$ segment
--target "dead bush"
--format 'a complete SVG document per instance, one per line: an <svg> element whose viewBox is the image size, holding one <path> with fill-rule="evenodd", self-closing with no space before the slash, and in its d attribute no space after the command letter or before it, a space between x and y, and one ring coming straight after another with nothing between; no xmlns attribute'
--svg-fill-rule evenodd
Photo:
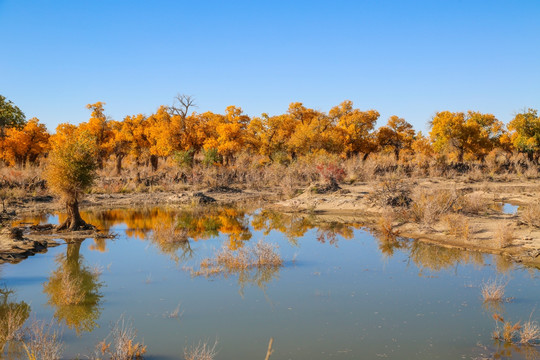
<svg viewBox="0 0 540 360"><path fill-rule="evenodd" d="M514 226L510 223L502 223L500 224L499 224L495 233L495 241L499 248L505 248L512 245L512 243L514 239Z"/></svg>
<svg viewBox="0 0 540 360"><path fill-rule="evenodd" d="M379 205L379 206L402 207L409 207L412 201L410 188L408 184L402 180L390 177L383 180L375 185L374 189L369 196L370 201Z"/></svg>
<svg viewBox="0 0 540 360"><path fill-rule="evenodd" d="M42 321L33 321L27 329L26 334L27 339L24 343L24 347L29 360L57 360L61 358L64 350L64 345L61 340L61 335L60 331L55 329L55 323L51 322L49 323Z"/></svg>
<svg viewBox="0 0 540 360"><path fill-rule="evenodd" d="M449 213L455 210L458 204L459 196L455 190L441 189L428 189L419 187L414 190L411 195L411 199L412 201L409 209L409 213L412 219L417 222L426 226L430 226L439 220L442 215Z"/></svg>
<svg viewBox="0 0 540 360"><path fill-rule="evenodd" d="M469 241L472 237L472 232L471 227L469 221L465 215L459 214L448 214L443 217L447 225L449 234L461 240L465 241Z"/></svg>
<svg viewBox="0 0 540 360"><path fill-rule="evenodd" d="M540 227L540 202L536 202L526 206L525 207L521 213L521 217L522 221L531 227Z"/></svg>

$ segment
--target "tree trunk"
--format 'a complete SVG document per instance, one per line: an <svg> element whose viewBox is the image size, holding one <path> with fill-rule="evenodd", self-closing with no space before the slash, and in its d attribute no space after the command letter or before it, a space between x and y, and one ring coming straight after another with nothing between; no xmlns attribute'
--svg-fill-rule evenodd
<svg viewBox="0 0 540 360"><path fill-rule="evenodd" d="M158 165L158 157L155 155L151 155L150 158L151 167L153 172L156 171L157 171Z"/></svg>
<svg viewBox="0 0 540 360"><path fill-rule="evenodd" d="M66 200L66 207L67 219L61 224L57 228L57 230L65 230L74 231L87 229L91 229L93 227L86 223L81 217L79 211L79 207L78 200L77 199L73 200Z"/></svg>
<svg viewBox="0 0 540 360"><path fill-rule="evenodd" d="M464 150L460 150L462 149L458 150L458 163L463 163L464 157Z"/></svg>
<svg viewBox="0 0 540 360"><path fill-rule="evenodd" d="M122 155L117 155L116 160L116 175L120 175L122 171L122 161L124 156Z"/></svg>
<svg viewBox="0 0 540 360"><path fill-rule="evenodd" d="M394 153L396 161L399 161L400 155L400 148L396 147L394 149Z"/></svg>

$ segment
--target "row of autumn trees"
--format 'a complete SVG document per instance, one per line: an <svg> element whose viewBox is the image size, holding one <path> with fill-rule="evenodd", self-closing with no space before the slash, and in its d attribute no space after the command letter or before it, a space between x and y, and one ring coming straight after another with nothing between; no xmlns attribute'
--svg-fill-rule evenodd
<svg viewBox="0 0 540 360"><path fill-rule="evenodd" d="M360 155L366 158L372 153L383 152L394 154L397 160L416 154L428 156L443 154L453 161L483 160L490 151L498 148L508 152L517 151L526 153L531 160L538 161L540 156L540 117L534 108L521 112L506 126L493 115L471 111L465 112L438 111L430 123L430 131L428 137L414 130L411 124L397 116L391 116L385 125L375 129L380 116L376 110L362 111L354 107L350 100L333 107L328 113L304 107L302 103L291 103L285 114L270 116L266 114L251 118L243 113L241 107L227 106L223 115L211 112L197 113L192 111L194 104L192 97L180 95L174 106L162 106L149 116L141 114L127 116L120 122L106 116L103 102L86 105L91 112L89 120L77 126L65 123L58 126L54 135L50 135L44 125L35 118L26 121L23 112L0 95L0 155L5 164L22 166L35 163L48 154L52 144L64 142L79 132L87 132L96 144L98 167L111 158L115 159L118 172L122 169L122 161L129 157L137 166L147 162L156 170L160 158L175 156L188 160L199 154L210 154L215 161L226 165L232 164L240 152L263 155L267 162L294 161L297 157L312 154L338 154L344 158Z"/></svg>

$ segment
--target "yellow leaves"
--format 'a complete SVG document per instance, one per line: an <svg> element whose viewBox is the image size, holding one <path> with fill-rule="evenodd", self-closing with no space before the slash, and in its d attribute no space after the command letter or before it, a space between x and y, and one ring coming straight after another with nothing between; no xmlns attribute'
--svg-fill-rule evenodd
<svg viewBox="0 0 540 360"><path fill-rule="evenodd" d="M493 148L499 144L499 139L503 134L503 125L491 114L483 114L478 112L470 111L466 114L462 112L455 112L443 111L436 114L431 123L431 130L430 135L435 150L439 152L455 153L459 162L463 161L465 155L468 154L481 158L485 157Z"/></svg>
<svg viewBox="0 0 540 360"><path fill-rule="evenodd" d="M44 124L40 124L38 118L31 118L22 129L12 128L8 128L6 131L6 136L3 142L3 158L12 165L24 165L28 162L33 163L37 162L38 157L44 155L49 149L49 137L50 137Z"/></svg>

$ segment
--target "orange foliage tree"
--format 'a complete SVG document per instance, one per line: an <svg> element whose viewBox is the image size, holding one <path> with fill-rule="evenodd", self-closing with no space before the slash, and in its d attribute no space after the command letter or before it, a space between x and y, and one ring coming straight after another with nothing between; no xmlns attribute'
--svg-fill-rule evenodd
<svg viewBox="0 0 540 360"><path fill-rule="evenodd" d="M97 157L97 164L99 168L103 168L103 162L111 155L112 149L112 139L114 135L111 126L111 121L104 113L104 107L105 103L101 102L99 102L92 104L88 104L86 107L92 111L91 116L88 122L80 124L79 128L83 131L88 132L94 139L97 151L96 155Z"/></svg>
<svg viewBox="0 0 540 360"><path fill-rule="evenodd" d="M372 152L376 150L376 145L375 136L373 132L376 122L380 115L376 110L361 111L358 109L354 109L352 101L347 100L330 110L329 116L337 122L338 129L342 132L344 145L345 147L344 152L347 157L361 153L364 153L364 160Z"/></svg>
<svg viewBox="0 0 540 360"><path fill-rule="evenodd" d="M19 129L15 127L7 128L3 145L3 158L12 165L25 166L27 162L31 164L35 164L40 156L44 156L49 149L49 134L44 124L40 124L38 118L32 118L23 127Z"/></svg>
<svg viewBox="0 0 540 360"><path fill-rule="evenodd" d="M411 149L411 147L415 137L415 132L411 124L395 115L389 118L387 125L380 128L377 133L377 139L378 145L382 148L390 148L394 153L396 160L399 160L400 152L403 150Z"/></svg>

